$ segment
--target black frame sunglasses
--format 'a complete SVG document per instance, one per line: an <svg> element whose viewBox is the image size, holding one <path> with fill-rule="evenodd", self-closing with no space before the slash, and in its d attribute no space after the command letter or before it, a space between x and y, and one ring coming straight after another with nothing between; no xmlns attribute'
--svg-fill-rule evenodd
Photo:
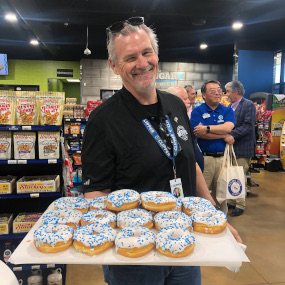
<svg viewBox="0 0 285 285"><path fill-rule="evenodd" d="M127 23L133 26L138 26L144 24L144 17L140 17L136 16L138 17L132 17L126 20L113 23L113 24L106 28L107 35L110 31L112 33L116 33L120 31L124 28L125 24L126 23Z"/></svg>

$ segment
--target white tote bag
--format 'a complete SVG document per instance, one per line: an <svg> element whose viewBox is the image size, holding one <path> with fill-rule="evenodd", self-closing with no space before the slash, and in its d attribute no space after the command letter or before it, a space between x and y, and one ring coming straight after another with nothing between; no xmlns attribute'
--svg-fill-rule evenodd
<svg viewBox="0 0 285 285"><path fill-rule="evenodd" d="M245 178L243 168L242 166L238 166L236 158L233 147L233 145L226 144L226 146L221 171L217 181L217 187L216 196L217 200L220 204L228 199L234 199L245 198ZM235 165L232 164L234 159Z"/></svg>

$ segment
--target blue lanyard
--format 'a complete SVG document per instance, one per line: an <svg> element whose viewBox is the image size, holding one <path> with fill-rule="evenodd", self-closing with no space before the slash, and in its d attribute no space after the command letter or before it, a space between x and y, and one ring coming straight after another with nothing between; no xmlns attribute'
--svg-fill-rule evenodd
<svg viewBox="0 0 285 285"><path fill-rule="evenodd" d="M172 156L166 145L157 132L153 127L149 121L150 120L146 119L142 120L143 123L146 128L155 140L158 145L169 159L172 160L173 166L174 176L176 179L176 172L175 157L177 156L178 152L178 143L169 118L167 114L166 117L166 121L165 121L168 132L172 140L173 150L173 154Z"/></svg>

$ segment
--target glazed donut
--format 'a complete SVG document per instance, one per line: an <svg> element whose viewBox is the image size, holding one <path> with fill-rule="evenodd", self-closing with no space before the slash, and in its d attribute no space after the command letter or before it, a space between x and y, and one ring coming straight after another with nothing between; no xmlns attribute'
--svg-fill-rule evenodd
<svg viewBox="0 0 285 285"><path fill-rule="evenodd" d="M175 198L172 194L168 192L158 191L148 191L150 192L145 192L141 193L141 200L143 208L147 209L148 210L156 212L174 210L172 209L176 208L177 198Z"/></svg>
<svg viewBox="0 0 285 285"><path fill-rule="evenodd" d="M156 239L156 247L159 252L164 255L175 258L184 257L189 255L193 252L194 248L195 239L190 232L186 229L174 227L167 227L169 228L164 228L160 230L157 234Z"/></svg>
<svg viewBox="0 0 285 285"><path fill-rule="evenodd" d="M91 210L108 210L106 202L107 200L107 196L102 196L94 198L89 202L90 211Z"/></svg>
<svg viewBox="0 0 285 285"><path fill-rule="evenodd" d="M75 229L79 227L79 222L83 214L81 211L69 209L64 209L60 210L56 210L49 212L48 212L42 216L42 223L45 224L55 224L53 225L59 224L66 225L71 227Z"/></svg>
<svg viewBox="0 0 285 285"><path fill-rule="evenodd" d="M150 229L153 227L153 221L152 214L146 210L137 208L133 209L119 212L117 216L117 226L122 229L128 227L142 226L146 227Z"/></svg>
<svg viewBox="0 0 285 285"><path fill-rule="evenodd" d="M40 226L34 233L34 243L36 247L37 250L44 253L52 253L59 252L65 250L71 246L72 244L72 239L74 232L74 230L70 227L66 225L51 225L47 224L47 225Z"/></svg>
<svg viewBox="0 0 285 285"><path fill-rule="evenodd" d="M171 210L173 211L160 212L154 216L155 227L158 231L159 230L163 228L176 226L177 227L187 229L190 231L194 230L193 229L192 224L192 220L190 216L182 212Z"/></svg>
<svg viewBox="0 0 285 285"><path fill-rule="evenodd" d="M67 208L81 211L83 213L87 212L89 207L89 204L87 200L83 198L75 197L62 197L54 201L54 209L67 209Z"/></svg>
<svg viewBox="0 0 285 285"><path fill-rule="evenodd" d="M113 212L102 210L91 210L93 211L89 211L82 216L80 221L80 225L83 226L85 225L97 223L97 222L101 224L107 224L112 227L115 228L116 226L116 214L112 213Z"/></svg>
<svg viewBox="0 0 285 285"><path fill-rule="evenodd" d="M155 240L155 234L149 229L145 227L128 227L123 229L117 233L115 240L116 249L117 253L122 255L128 257L134 258L143 256L150 252L154 248Z"/></svg>
<svg viewBox="0 0 285 285"><path fill-rule="evenodd" d="M183 206L182 207L182 211L191 216L194 213L198 211L213 210L215 210L214 206L213 206L209 200L200 197L196 197L190 196L192 197L186 197L182 199Z"/></svg>
<svg viewBox="0 0 285 285"><path fill-rule="evenodd" d="M98 223L86 225L77 229L74 234L73 241L74 239L73 245L77 251L82 252L91 256L96 255L105 251L113 246L116 234L116 230L107 225L105 225Z"/></svg>
<svg viewBox="0 0 285 285"><path fill-rule="evenodd" d="M118 190L111 193L107 196L107 207L109 210L116 211L120 211L127 210L135 208L137 208L139 204L139 200L140 196L139 193L133 190L127 189L121 189L123 190Z"/></svg>
<svg viewBox="0 0 285 285"><path fill-rule="evenodd" d="M210 211L197 212L192 215L193 227L194 231L210 234L215 234L220 233L224 231L227 225L227 218L225 213L221 211L217 210L208 210Z"/></svg>

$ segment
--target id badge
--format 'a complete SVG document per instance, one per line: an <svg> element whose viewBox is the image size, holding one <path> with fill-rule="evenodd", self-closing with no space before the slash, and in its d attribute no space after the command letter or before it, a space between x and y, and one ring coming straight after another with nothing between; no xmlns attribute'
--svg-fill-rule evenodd
<svg viewBox="0 0 285 285"><path fill-rule="evenodd" d="M184 194L182 186L182 183L180 178L175 178L177 179L170 180L170 184L171 192L174 196L180 200L184 198Z"/></svg>

